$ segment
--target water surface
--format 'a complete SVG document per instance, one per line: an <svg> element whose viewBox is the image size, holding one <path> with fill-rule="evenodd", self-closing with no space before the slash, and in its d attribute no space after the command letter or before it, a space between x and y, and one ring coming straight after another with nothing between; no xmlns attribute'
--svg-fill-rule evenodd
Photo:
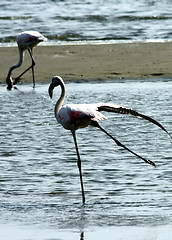
<svg viewBox="0 0 172 240"><path fill-rule="evenodd" d="M156 168L149 165L119 147L100 131L92 127L78 130L77 137L82 161L84 182L86 197L86 204L82 207L79 177L73 140L70 132L65 130L57 124L54 115L54 105L60 93L60 89L55 89L53 101L47 94L48 84L41 85L37 83L34 91L31 84L25 85L18 85L18 90L7 91L5 85L0 85L0 99L1 103L0 114L1 119L0 138L0 227L7 233L5 226L15 233L21 232L22 237L22 229L28 229L29 234L21 239L69 239L65 234L69 233L72 239L79 239L82 231L85 235L85 239L92 239L89 234L103 231L109 229L113 231L119 227L129 229L134 227L144 232L144 227L149 233L149 226L155 232L156 228L160 229L159 236L163 235L161 226L166 226L165 230L172 224L172 192L171 188L172 180L172 155L171 140L168 135L156 126L146 121L125 115L105 113L108 119L100 123L105 129L120 141L134 151L156 163ZM129 107L154 118L160 122L172 133L171 111L172 99L172 80L154 80L145 81L137 80L82 83L67 83L67 97L65 102L78 103L112 102ZM37 234L39 229L46 233L42 235ZM120 235L119 239L125 239ZM63 237L59 235L62 231ZM33 236L29 236L33 232Z"/></svg>
<svg viewBox="0 0 172 240"><path fill-rule="evenodd" d="M154 1L150 0L132 0L128 1L120 0L96 0L92 1L88 0L79 0L75 1L71 0L65 0L61 1L57 0L49 0L45 1L32 0L28 1L22 0L16 0L15 3L10 0L1 0L0 5L0 43L5 45L10 44L15 42L16 37L20 32L33 29L42 32L48 39L48 43L61 43L75 41L79 42L88 41L107 41L118 42L122 41L171 40L171 34L172 18L171 14L172 10L172 5L170 0L158 0Z"/></svg>

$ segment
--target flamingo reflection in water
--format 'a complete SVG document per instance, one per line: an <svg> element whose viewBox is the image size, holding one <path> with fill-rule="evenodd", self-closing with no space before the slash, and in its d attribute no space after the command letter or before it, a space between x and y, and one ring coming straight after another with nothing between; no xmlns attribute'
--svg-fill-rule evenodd
<svg viewBox="0 0 172 240"><path fill-rule="evenodd" d="M77 129L86 127L89 125L98 128L104 132L109 137L119 146L125 149L136 156L144 161L149 164L155 166L154 162L143 157L134 152L124 145L111 135L103 128L99 125L99 121L107 118L100 112L102 111L113 112L123 114L129 114L134 116L140 118L147 120L152 123L157 125L164 131L172 138L172 137L164 127L158 122L150 117L139 113L129 108L109 103L85 104L69 104L62 106L65 98L65 85L63 80L60 76L56 76L52 78L52 82L49 87L49 95L51 99L53 95L53 89L58 86L62 87L61 88L61 93L60 97L56 103L54 111L55 111L55 116L57 120L65 129L70 130L73 136L74 141L78 160L77 159L77 163L79 170L81 186L82 193L82 197L83 205L85 202L85 196L82 176L81 165L81 161L79 152L75 133Z"/></svg>
<svg viewBox="0 0 172 240"><path fill-rule="evenodd" d="M33 85L33 89L35 86L35 82L34 71L35 61L33 55L33 49L38 43L48 40L42 34L36 31L24 31L26 32L22 32L17 38L17 41L19 53L19 62L11 67L9 70L6 80L7 85L7 89L10 90L12 89L13 85L17 84L17 82L19 82L20 77L25 73L31 68L32 69ZM13 70L21 66L24 56L24 51L27 49L31 58L32 62L31 66L29 67L23 72L13 81L11 75Z"/></svg>

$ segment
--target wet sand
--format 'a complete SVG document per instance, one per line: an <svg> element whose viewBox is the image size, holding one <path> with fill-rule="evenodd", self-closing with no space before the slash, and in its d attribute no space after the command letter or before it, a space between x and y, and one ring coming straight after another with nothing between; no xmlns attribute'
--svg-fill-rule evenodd
<svg viewBox="0 0 172 240"><path fill-rule="evenodd" d="M36 81L40 81L42 82L51 80L52 76L56 75L60 75L66 80L76 80L80 81L87 80L99 80L122 79L160 77L172 77L172 42L155 42L153 43L133 43L111 44L63 45L41 45L41 44L34 49L34 54L36 62L35 71L35 75ZM0 82L4 82L10 67L18 62L18 47L0 47L0 64L1 68L0 75ZM30 65L30 59L28 54L26 51L24 62L20 68L14 70L12 76L13 78L17 77L20 73ZM31 70L22 77L22 82L28 82L32 81Z"/></svg>

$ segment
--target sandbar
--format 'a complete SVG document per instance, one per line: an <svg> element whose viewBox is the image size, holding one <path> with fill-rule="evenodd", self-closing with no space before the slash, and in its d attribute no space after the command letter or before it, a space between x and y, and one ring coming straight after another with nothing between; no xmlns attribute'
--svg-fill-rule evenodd
<svg viewBox="0 0 172 240"><path fill-rule="evenodd" d="M172 41L167 42L140 42L126 43L104 44L90 44L42 45L41 44L35 47L34 52L34 57L36 62L35 69L35 80L41 82L50 81L53 76L57 75L61 76L65 80L70 81L107 80L140 78L163 77L172 77ZM0 47L0 64L1 68L0 75L0 82L5 83L6 76L10 67L18 62L19 55L17 46L12 47ZM25 57L22 66L12 72L12 77L15 78L32 63L27 52L25 52ZM22 82L32 82L31 70L22 77Z"/></svg>

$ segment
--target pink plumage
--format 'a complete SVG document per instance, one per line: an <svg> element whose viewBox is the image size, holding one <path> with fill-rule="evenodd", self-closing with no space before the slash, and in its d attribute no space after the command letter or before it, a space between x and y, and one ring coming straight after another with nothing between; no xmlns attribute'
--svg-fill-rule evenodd
<svg viewBox="0 0 172 240"><path fill-rule="evenodd" d="M47 38L45 37L40 33L36 31L27 31L23 32L19 35L18 36L16 41L17 41L18 46L24 50L26 50L26 49L35 47L37 44L43 41L47 41Z"/></svg>
<svg viewBox="0 0 172 240"><path fill-rule="evenodd" d="M139 118L145 119L161 128L163 130L171 137L171 136L168 132L160 123L153 119L145 115L141 114L134 110L119 105L108 103L86 104L69 104L62 106L65 98L65 85L62 78L58 76L52 78L52 82L49 87L49 94L52 99L53 89L59 85L60 85L62 90L60 97L57 102L55 106L55 116L57 120L65 129L70 130L73 136L74 141L78 160L77 164L79 169L81 186L83 203L85 203L85 196L82 177L81 166L81 161L79 152L77 144L76 135L75 133L77 129L86 127L89 125L96 127L103 131L107 135L119 146L122 147L128 151L151 165L155 166L155 163L150 160L144 158L139 155L131 150L120 142L99 125L99 121L107 118L100 111L113 112L123 114L129 114Z"/></svg>
<svg viewBox="0 0 172 240"><path fill-rule="evenodd" d="M14 84L15 85L20 80L21 76L25 74L29 69L32 69L33 87L35 87L34 67L36 63L33 56L33 48L38 44L43 41L45 41L48 39L45 37L40 33L36 31L24 31L26 32L22 32L17 38L17 42L19 51L19 62L10 68L6 79L7 87L8 90L11 90ZM29 67L17 77L16 77L14 81L11 76L13 70L16 68L20 67L23 61L23 55L25 50L28 50L29 54L31 58L32 63L30 67Z"/></svg>

